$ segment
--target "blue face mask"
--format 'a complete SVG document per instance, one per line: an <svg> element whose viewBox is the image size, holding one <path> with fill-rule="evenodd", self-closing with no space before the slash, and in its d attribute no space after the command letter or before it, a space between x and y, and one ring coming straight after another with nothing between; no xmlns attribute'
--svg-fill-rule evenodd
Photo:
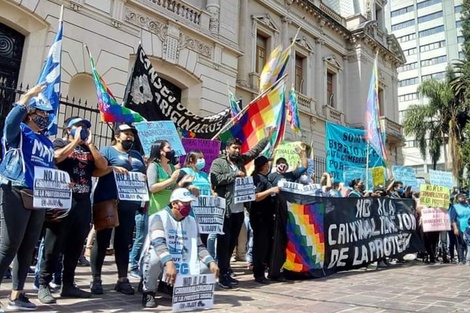
<svg viewBox="0 0 470 313"><path fill-rule="evenodd" d="M205 166L206 165L205 160L206 159L199 159L197 160L195 165L198 170L202 170Z"/></svg>
<svg viewBox="0 0 470 313"><path fill-rule="evenodd" d="M402 187L397 190L397 191L399 194L403 194L404 193L404 189Z"/></svg>
<svg viewBox="0 0 470 313"><path fill-rule="evenodd" d="M82 141L83 140L87 139L88 135L88 131L87 128L83 127L82 128L80 133L80 137ZM72 128L70 132L70 135L73 137L75 137L76 129L78 128Z"/></svg>

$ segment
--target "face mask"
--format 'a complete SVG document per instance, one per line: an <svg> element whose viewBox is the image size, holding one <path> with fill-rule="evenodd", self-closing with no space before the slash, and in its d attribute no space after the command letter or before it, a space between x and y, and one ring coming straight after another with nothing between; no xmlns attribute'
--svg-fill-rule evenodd
<svg viewBox="0 0 470 313"><path fill-rule="evenodd" d="M202 170L205 166L206 165L205 160L206 159L199 159L197 160L195 165L198 170Z"/></svg>
<svg viewBox="0 0 470 313"><path fill-rule="evenodd" d="M121 144L124 150L128 151L129 150L133 147L134 142L131 140L128 139L126 140L121 141Z"/></svg>
<svg viewBox="0 0 470 313"><path fill-rule="evenodd" d="M402 194L404 191L404 189L402 188L400 188L396 191L400 194Z"/></svg>
<svg viewBox="0 0 470 313"><path fill-rule="evenodd" d="M168 160L173 161L175 157L175 152L176 151L173 150L165 152L165 156Z"/></svg>
<svg viewBox="0 0 470 313"><path fill-rule="evenodd" d="M365 186L361 184L362 185L358 185L358 189L362 192L363 190L364 192Z"/></svg>
<svg viewBox="0 0 470 313"><path fill-rule="evenodd" d="M184 217L186 217L190 214L191 210L192 209L190 204L178 204L178 210L180 214Z"/></svg>
<svg viewBox="0 0 470 313"><path fill-rule="evenodd" d="M49 116L45 116L35 115L33 118L33 122L37 125L40 130L44 130L48 127L50 120L49 121Z"/></svg>
<svg viewBox="0 0 470 313"><path fill-rule="evenodd" d="M465 204L468 202L464 199L462 199L458 202L460 202L460 204Z"/></svg>
<svg viewBox="0 0 470 313"><path fill-rule="evenodd" d="M87 128L83 128L83 126L80 133L80 137L82 141L83 140L87 139L88 135L88 131ZM72 128L70 132L70 135L73 137L75 137L76 129L77 128Z"/></svg>
<svg viewBox="0 0 470 313"><path fill-rule="evenodd" d="M277 171L282 173L286 171L287 169L287 164L283 163L281 163L277 165Z"/></svg>

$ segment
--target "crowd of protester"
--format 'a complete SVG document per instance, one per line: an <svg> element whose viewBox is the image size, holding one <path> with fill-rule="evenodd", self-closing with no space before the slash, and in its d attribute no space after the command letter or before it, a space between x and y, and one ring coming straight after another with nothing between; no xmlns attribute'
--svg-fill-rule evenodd
<svg viewBox="0 0 470 313"><path fill-rule="evenodd" d="M154 142L147 157L133 149L138 135L131 124L117 124L114 129L114 137L109 146L98 148L93 144L90 121L78 116L69 117L65 122L63 137L50 141L45 132L52 107L37 97L44 87L35 86L23 95L6 118L3 141L6 151L21 151L22 161L16 163L16 173L5 176L2 184L0 262L0 271L8 278L11 270L12 290L7 303L8 310L34 310L37 306L27 298L24 291L25 281L38 245L35 286L39 302L46 304L56 303L52 288L60 286L60 297L86 298L106 292L102 285L103 263L111 242L117 270L115 290L126 295L134 295L135 291L127 276L140 279L139 290L142 294L142 307L156 307L155 293L162 284L171 290L183 261L187 263L189 273L212 273L217 276L219 288L230 289L240 283L234 278L231 262L234 252L237 259L246 261L256 283L285 282L283 267L287 242L287 203L280 193L280 182L287 181L314 185L314 195L324 197L373 197L408 198L416 200L418 216L420 211L419 194L401 182L392 180L387 186L379 185L367 191L364 180L357 178L345 185L335 182L327 172L316 181L314 174L307 174L311 148L303 143L295 150L300 159L300 164L289 164L285 158L269 159L261 155L268 143L274 129L268 129L266 137L248 152L241 153L242 142L234 137L227 141L224 153L210 165L210 171L206 174L203 169L206 165L204 154L198 150L188 151L184 164L180 165L169 142L163 140ZM424 233L426 262L435 263L440 256L442 261L470 265L470 254L466 255L470 241L469 225L470 211L465 190L454 193L453 202L448 206L453 228L450 232ZM60 169L70 174L73 199L71 209L64 211L35 209L28 204L34 180L35 166ZM196 220L191 210L191 202L201 195L223 197L226 204L222 234L200 234ZM146 175L150 201L144 202L119 200L113 172L121 173L138 172ZM236 178L252 175L255 187L255 200L247 203L236 203L233 198ZM83 254L90 256L91 280L89 291L79 288L75 283L76 264L89 265ZM247 173L247 164L253 164L253 173ZM379 261L379 266L387 266L389 259ZM94 186L93 177L99 178ZM404 256L396 256L402 262Z"/></svg>

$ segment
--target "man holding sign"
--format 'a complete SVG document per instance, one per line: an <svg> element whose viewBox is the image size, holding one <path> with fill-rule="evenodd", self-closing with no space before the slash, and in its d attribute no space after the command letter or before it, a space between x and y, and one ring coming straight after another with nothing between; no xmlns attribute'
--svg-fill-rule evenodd
<svg viewBox="0 0 470 313"><path fill-rule="evenodd" d="M266 138L262 139L257 145L247 152L243 154L241 152L242 141L237 138L230 138L226 144L226 154L215 160L212 164L210 172L211 182L216 193L221 197L226 198L226 213L223 230L224 234L217 235L217 256L221 274L219 281L219 286L225 289L230 289L233 285L237 285L238 281L232 278L229 273L230 263L230 259L234 249L237 244L238 238L245 216L243 203L235 203L234 196L235 182L237 178L246 176L246 171L245 166L252 161L264 150L268 143L274 132L274 127L268 129Z"/></svg>

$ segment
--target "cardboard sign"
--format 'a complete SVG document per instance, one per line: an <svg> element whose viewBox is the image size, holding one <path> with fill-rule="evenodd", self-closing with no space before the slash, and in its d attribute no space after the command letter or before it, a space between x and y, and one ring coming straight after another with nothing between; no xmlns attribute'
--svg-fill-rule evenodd
<svg viewBox="0 0 470 313"><path fill-rule="evenodd" d="M149 157L151 147L154 142L160 140L164 140L168 141L172 148L175 152L176 156L181 156L186 154L185 150L183 146L179 135L173 121L153 121L151 122L142 122L134 124L138 132L139 136L145 155Z"/></svg>
<svg viewBox="0 0 470 313"><path fill-rule="evenodd" d="M181 140L186 153L188 153L193 150L200 150L204 155L206 166L201 170L208 173L211 165L214 160L218 158L220 151L221 142L217 140L213 140L196 138L182 138ZM183 155L180 159L180 163L184 165L185 158Z"/></svg>
<svg viewBox="0 0 470 313"><path fill-rule="evenodd" d="M34 169L33 202L33 208L40 208L65 209L70 209L72 205L72 190L70 187L70 177L67 172L55 169L35 166Z"/></svg>
<svg viewBox="0 0 470 313"><path fill-rule="evenodd" d="M426 184L422 184L420 187L420 204L424 206L448 209L450 202L450 189L446 187Z"/></svg>
<svg viewBox="0 0 470 313"><path fill-rule="evenodd" d="M453 177L451 172L440 171L434 170L429 170L429 174L430 182L431 185L443 186L451 189L454 186L453 181Z"/></svg>
<svg viewBox="0 0 470 313"><path fill-rule="evenodd" d="M254 201L256 197L255 196L255 188L252 175L247 177L238 177L235 179L234 196L234 203L241 203Z"/></svg>
<svg viewBox="0 0 470 313"><path fill-rule="evenodd" d="M211 274L199 275L187 275L177 274L173 290L172 305L173 312L178 312L208 309L212 308L214 303L215 275Z"/></svg>
<svg viewBox="0 0 470 313"><path fill-rule="evenodd" d="M451 229L450 216L447 211L442 209L436 208L423 208L421 211L421 217L423 232L444 231L450 231Z"/></svg>
<svg viewBox="0 0 470 313"><path fill-rule="evenodd" d="M205 196L199 196L196 201L191 202L191 206L199 227L199 233L204 234L224 234L223 230L223 226L225 213L226 202L224 198L219 197Z"/></svg>
<svg viewBox="0 0 470 313"><path fill-rule="evenodd" d="M275 154L274 161L275 161L280 158L285 158L288 164L290 169L292 169L299 165L301 161L299 154L295 151L296 146L300 148L301 141L293 142L289 142L283 141L285 142L281 142L275 150Z"/></svg>
<svg viewBox="0 0 470 313"><path fill-rule="evenodd" d="M139 172L130 172L127 174L121 174L114 171L114 173L118 194L119 200L136 201L149 201L149 197L147 183L145 175Z"/></svg>
<svg viewBox="0 0 470 313"><path fill-rule="evenodd" d="M385 183L385 168L383 167L376 167L369 169L371 173L373 185L374 187L378 185L384 185Z"/></svg>

